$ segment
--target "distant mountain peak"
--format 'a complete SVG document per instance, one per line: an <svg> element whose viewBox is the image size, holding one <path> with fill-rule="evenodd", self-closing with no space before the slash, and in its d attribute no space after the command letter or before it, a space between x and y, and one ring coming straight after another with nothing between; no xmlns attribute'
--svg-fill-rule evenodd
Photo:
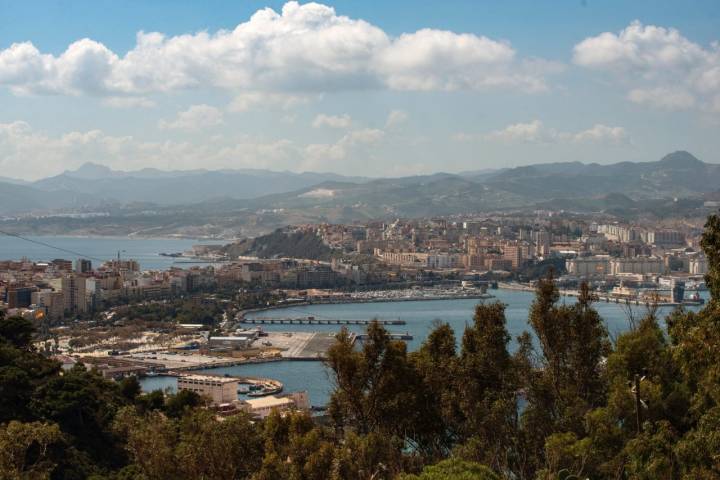
<svg viewBox="0 0 720 480"><path fill-rule="evenodd" d="M64 172L65 175L85 179L95 179L106 178L114 176L117 173L107 166L91 162L86 162L77 169L73 171L68 171Z"/></svg>
<svg viewBox="0 0 720 480"><path fill-rule="evenodd" d="M704 165L704 163L689 152L683 150L679 150L666 155L658 162L666 166L677 167L686 167Z"/></svg>

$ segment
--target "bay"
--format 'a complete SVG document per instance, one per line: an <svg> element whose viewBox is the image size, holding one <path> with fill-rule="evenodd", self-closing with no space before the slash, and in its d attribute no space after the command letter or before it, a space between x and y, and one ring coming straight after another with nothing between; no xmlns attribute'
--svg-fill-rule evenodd
<svg viewBox="0 0 720 480"><path fill-rule="evenodd" d="M158 255L162 253L184 252L199 243L225 243L221 241L164 238L41 236L28 236L31 240L63 249L58 249L14 237L0 236L0 260L19 260L24 257L36 261L48 261L58 257L73 260L81 256L111 261L120 250L122 258L132 258L139 261L142 269L164 269L194 265L180 262L175 258ZM313 316L319 319L403 319L407 325L387 327L393 333L410 333L415 338L407 343L410 350L416 350L427 336L436 320L448 322L455 331L459 340L466 325L471 323L476 300L437 300L429 301L309 305L252 314L248 316L298 317ZM327 402L332 388L329 373L321 362L280 361L260 364L250 364L210 370L214 373L275 378L283 382L287 391L308 390L313 405L322 405ZM527 323L528 311L533 298L533 292L500 289L490 291L496 298L487 301L499 301L506 304L507 327L512 339L510 348L515 349L515 338L529 327ZM604 320L612 337L628 329L627 314L621 305L599 302L595 306ZM340 326L316 325L266 325L265 330L339 332ZM146 391L158 389L176 389L176 380L172 377L147 377L141 382ZM361 326L349 326L350 330L360 333L365 329ZM664 308L659 311L661 319L669 312L670 308ZM635 315L641 315L645 307L634 307ZM575 301L573 297L564 297L561 301L571 303Z"/></svg>
<svg viewBox="0 0 720 480"><path fill-rule="evenodd" d="M72 260L79 258L89 258L93 260L93 265L116 258L119 251L122 259L136 259L143 270L163 270L173 267L187 268L194 265L208 265L206 264L189 264L172 257L161 256L160 253L170 253L183 252L198 244L227 243L223 241L167 238L98 237L46 236L25 236L29 241L10 236L0 235L0 260L19 260L25 257L33 261L50 261L57 258Z"/></svg>
<svg viewBox="0 0 720 480"><path fill-rule="evenodd" d="M318 319L366 320L376 318L388 320L402 319L407 325L386 327L393 333L410 333L414 339L408 342L408 350L416 350L426 338L436 321L447 322L454 330L459 340L466 325L471 323L477 300L464 299L460 300L439 300L427 301L308 305L249 314L247 318L260 317L302 317L313 316ZM274 378L284 383L286 392L300 390L308 391L312 405L325 405L329 399L332 387L329 373L322 362L281 361L262 364L251 364L207 370L207 372L218 374L257 376ZM506 304L507 327L512 339L509 349L515 350L515 338L524 331L530 329L527 323L528 312L534 296L532 292L500 289L490 291L496 298L485 301L499 301ZM610 335L615 337L629 328L627 313L623 306L613 303L597 302L595 307L603 318ZM264 329L270 331L310 331L337 332L342 327L335 325L263 325ZM175 390L176 380L171 377L152 377L142 380L143 388L148 391L158 388ZM632 311L638 317L647 312L645 306L635 306ZM662 321L672 309L664 306L658 313ZM352 331L362 333L364 326L347 326ZM575 303L575 297L563 297L560 302ZM695 311L699 307L689 307ZM707 298L707 291L702 294Z"/></svg>

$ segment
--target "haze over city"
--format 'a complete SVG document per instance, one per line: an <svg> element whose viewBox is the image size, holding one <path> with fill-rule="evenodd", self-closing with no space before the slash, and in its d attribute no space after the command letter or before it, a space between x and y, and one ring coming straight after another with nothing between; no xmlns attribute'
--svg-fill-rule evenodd
<svg viewBox="0 0 720 480"><path fill-rule="evenodd" d="M0 176L36 180L92 162L125 171L151 167L167 170L248 168L323 172L380 177L475 170L560 161L598 162L653 161L674 150L689 150L705 162L717 162L720 97L719 6L715 1L669 2L599 2L595 1L531 2L393 2L389 5L366 2L307 3L283 2L91 2L1 3L0 11Z"/></svg>

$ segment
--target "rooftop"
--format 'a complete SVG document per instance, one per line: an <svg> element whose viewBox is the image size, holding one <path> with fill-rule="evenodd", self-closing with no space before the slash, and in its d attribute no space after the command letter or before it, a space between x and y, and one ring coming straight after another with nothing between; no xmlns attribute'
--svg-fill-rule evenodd
<svg viewBox="0 0 720 480"><path fill-rule="evenodd" d="M294 404L294 400L290 398L286 397L276 397L271 395L269 396L249 399L244 401L254 409L261 409L266 408L281 407L290 405Z"/></svg>
<svg viewBox="0 0 720 480"><path fill-rule="evenodd" d="M238 378L209 375L189 374L187 375L182 375L178 377L178 381L191 381L214 382L225 383L238 382Z"/></svg>

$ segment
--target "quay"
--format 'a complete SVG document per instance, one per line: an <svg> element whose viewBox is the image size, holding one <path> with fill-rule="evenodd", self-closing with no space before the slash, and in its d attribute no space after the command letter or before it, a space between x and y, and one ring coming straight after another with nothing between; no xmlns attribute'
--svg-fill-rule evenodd
<svg viewBox="0 0 720 480"><path fill-rule="evenodd" d="M597 295L596 293L595 297L598 302L612 303L629 305L644 306L648 307L652 306L663 307L694 306L699 306L704 304L704 301L700 300L693 300L687 299L680 302L658 301L654 302L649 299L642 299L638 298L613 295ZM580 292L576 290L560 290L561 296L576 297L580 296Z"/></svg>
<svg viewBox="0 0 720 480"><path fill-rule="evenodd" d="M316 325L368 325L376 321L381 325L405 325L407 321L401 320L364 320L342 319L317 319L312 317L298 318L281 318L260 317L256 318L242 318L239 323L248 324L293 324Z"/></svg>
<svg viewBox="0 0 720 480"><path fill-rule="evenodd" d="M388 333L388 337L392 340L396 340L409 341L413 340L413 335L406 333ZM364 340L368 338L368 334L355 334L355 339L360 341Z"/></svg>

